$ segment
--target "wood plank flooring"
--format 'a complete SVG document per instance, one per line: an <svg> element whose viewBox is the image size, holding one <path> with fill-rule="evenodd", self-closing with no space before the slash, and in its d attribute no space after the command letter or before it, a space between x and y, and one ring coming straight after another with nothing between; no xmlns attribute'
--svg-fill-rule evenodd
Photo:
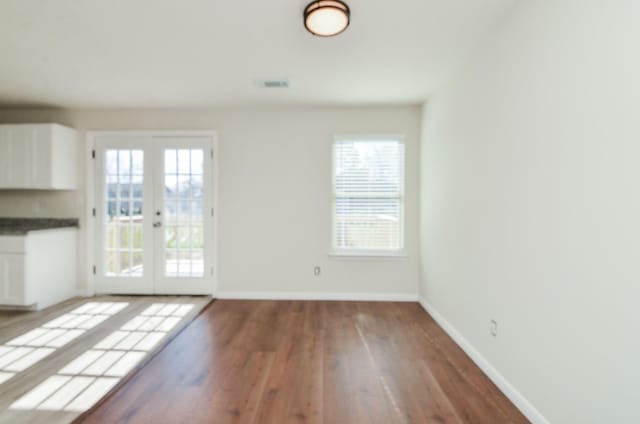
<svg viewBox="0 0 640 424"><path fill-rule="evenodd" d="M12 408L13 404L53 377L58 376L63 368L136 317L152 305L165 304L190 307L189 311L180 317L173 327L164 331L156 330L156 334L162 335L162 339L145 351L145 356L135 367L141 367L149 357L195 317L210 301L210 297L166 296L102 296L91 298L75 298L41 311L25 312L0 311L0 375L11 371L12 377L0 383L0 423L70 423L82 413L83 409L66 410L65 406L75 399L73 398L52 407L50 399L45 398L28 408ZM12 349L33 350L45 349L50 352L47 356L21 369L11 369L21 357L12 362L6 360ZM78 336L65 343L54 344L36 341L40 335L34 339L27 337L34 331L53 334L56 332L75 331ZM89 304L108 306L120 305L111 314L107 311L80 313L78 308L89 306ZM93 373L83 379L93 382L105 373ZM99 316L105 319L93 325L86 318ZM109 350L123 355L126 349L114 348ZM78 376L65 373L63 378L73 379ZM141 335L150 333L140 330L136 333ZM21 338L26 338L24 342L15 342ZM71 317L71 320L63 321L64 317ZM51 338L52 343L60 339ZM62 321L54 326L54 321ZM72 324L73 319L79 324Z"/></svg>
<svg viewBox="0 0 640 424"><path fill-rule="evenodd" d="M245 301L218 300L213 303L127 383L77 421L87 423L433 423L527 423L526 419L416 303Z"/></svg>

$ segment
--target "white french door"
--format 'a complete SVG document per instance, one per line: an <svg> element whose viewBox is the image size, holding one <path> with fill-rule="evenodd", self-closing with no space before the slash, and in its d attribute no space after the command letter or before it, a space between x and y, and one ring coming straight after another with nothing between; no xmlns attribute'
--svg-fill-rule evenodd
<svg viewBox="0 0 640 424"><path fill-rule="evenodd" d="M99 135L95 136L96 168L96 214L97 220L95 285L97 293L125 294L212 294L213 290L213 149L213 136L132 135Z"/></svg>

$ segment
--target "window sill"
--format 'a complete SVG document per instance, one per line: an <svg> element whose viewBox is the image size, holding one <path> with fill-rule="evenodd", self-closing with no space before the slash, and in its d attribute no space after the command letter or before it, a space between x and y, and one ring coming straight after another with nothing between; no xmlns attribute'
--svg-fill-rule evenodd
<svg viewBox="0 0 640 424"><path fill-rule="evenodd" d="M388 259L392 260L396 259L401 260L408 258L408 254L404 250L394 251L369 251L339 250L334 250L329 253L329 257L333 258L342 259L340 258L349 259L382 259L380 260Z"/></svg>

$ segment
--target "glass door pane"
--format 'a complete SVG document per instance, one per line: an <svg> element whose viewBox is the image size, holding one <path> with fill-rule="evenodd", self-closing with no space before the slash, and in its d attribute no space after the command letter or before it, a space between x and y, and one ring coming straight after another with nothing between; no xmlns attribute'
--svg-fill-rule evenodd
<svg viewBox="0 0 640 424"><path fill-rule="evenodd" d="M104 201L105 222L104 231L105 275L112 276L143 277L144 271L143 254L144 250L143 241L144 234L143 223L143 189L144 152L140 150L114 149L106 149L105 154L105 174Z"/></svg>
<svg viewBox="0 0 640 424"><path fill-rule="evenodd" d="M204 215L203 211L204 155L204 148L165 148L163 157L164 163L163 211L165 228L164 233L164 277L179 277L202 278L204 274Z"/></svg>
<svg viewBox="0 0 640 424"><path fill-rule="evenodd" d="M96 289L98 293L129 294L148 294L153 292L154 269L153 264L154 247L153 240L153 231L150 220L153 206L152 156L150 138L105 136L96 138L97 203L96 222L100 229L96 237L97 252L96 277Z"/></svg>

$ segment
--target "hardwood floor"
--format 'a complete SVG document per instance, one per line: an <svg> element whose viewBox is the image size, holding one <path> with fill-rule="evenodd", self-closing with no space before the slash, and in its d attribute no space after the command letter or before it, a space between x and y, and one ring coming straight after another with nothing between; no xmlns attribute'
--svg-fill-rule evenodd
<svg viewBox="0 0 640 424"><path fill-rule="evenodd" d="M212 304L126 384L79 420L86 423L362 423L527 423L526 419L416 303L264 301L242 301L218 300Z"/></svg>
<svg viewBox="0 0 640 424"><path fill-rule="evenodd" d="M75 298L41 311L19 312L0 311L0 423L70 423L99 399L112 387L116 387L124 377L143 365L148 358L196 316L210 301L210 297L138 296L102 296L91 298ZM163 305L174 308L161 318L147 314L146 319L141 316L153 306ZM68 367L90 351L95 352L94 358L83 366ZM122 336L112 347L95 347L107 339L113 339L114 332ZM131 331L122 331L123 326L135 321L145 325ZM67 382L48 393L43 387L52 387L52 382L63 380ZM94 389L102 384L105 391L100 393ZM151 326L152 317L159 325ZM125 340L125 334L136 336ZM184 313L177 313L182 306ZM46 354L38 356L39 351Z"/></svg>

